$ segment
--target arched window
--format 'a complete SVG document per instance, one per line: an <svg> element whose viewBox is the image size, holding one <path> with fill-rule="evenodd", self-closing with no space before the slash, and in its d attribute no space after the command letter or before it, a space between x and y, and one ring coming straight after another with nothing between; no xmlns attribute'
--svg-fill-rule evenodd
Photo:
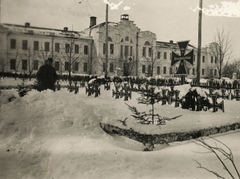
<svg viewBox="0 0 240 179"><path fill-rule="evenodd" d="M130 38L132 37L126 36L122 38L121 41L122 42L129 43L133 43L132 39Z"/></svg>
<svg viewBox="0 0 240 179"><path fill-rule="evenodd" d="M150 42L148 41L146 41L144 45L145 46L150 46Z"/></svg>

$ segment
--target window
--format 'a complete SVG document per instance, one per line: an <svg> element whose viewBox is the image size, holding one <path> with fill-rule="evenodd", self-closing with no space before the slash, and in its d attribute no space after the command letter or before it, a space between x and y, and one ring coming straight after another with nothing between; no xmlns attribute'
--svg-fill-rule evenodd
<svg viewBox="0 0 240 179"><path fill-rule="evenodd" d="M202 75L204 75L204 69L202 69Z"/></svg>
<svg viewBox="0 0 240 179"><path fill-rule="evenodd" d="M59 43L55 43L55 52L59 52L60 50L60 44Z"/></svg>
<svg viewBox="0 0 240 179"><path fill-rule="evenodd" d="M152 69L151 71L151 65L148 65L148 73L151 77L151 73Z"/></svg>
<svg viewBox="0 0 240 179"><path fill-rule="evenodd" d="M22 70L27 70L27 60L22 60Z"/></svg>
<svg viewBox="0 0 240 179"><path fill-rule="evenodd" d="M142 56L146 57L146 47L143 47Z"/></svg>
<svg viewBox="0 0 240 179"><path fill-rule="evenodd" d="M50 43L49 42L45 42L45 50L46 52L49 51L50 47Z"/></svg>
<svg viewBox="0 0 240 179"><path fill-rule="evenodd" d="M59 61L55 61L55 67L56 71L59 71Z"/></svg>
<svg viewBox="0 0 240 179"><path fill-rule="evenodd" d="M107 53L106 52L106 46L104 42L103 44L103 54Z"/></svg>
<svg viewBox="0 0 240 179"><path fill-rule="evenodd" d="M217 76L217 69L215 69L214 72L214 76Z"/></svg>
<svg viewBox="0 0 240 179"><path fill-rule="evenodd" d="M125 56L127 57L129 54L129 46L125 46Z"/></svg>
<svg viewBox="0 0 240 179"><path fill-rule="evenodd" d="M152 55L152 48L149 48L148 51L148 56L151 57Z"/></svg>
<svg viewBox="0 0 240 179"><path fill-rule="evenodd" d="M167 72L167 68L165 67L163 67L163 74L166 74Z"/></svg>
<svg viewBox="0 0 240 179"><path fill-rule="evenodd" d="M38 70L38 60L34 60L33 63L33 70Z"/></svg>
<svg viewBox="0 0 240 179"><path fill-rule="evenodd" d="M121 45L121 49L120 54L121 52L121 57L123 57L123 45Z"/></svg>
<svg viewBox="0 0 240 179"><path fill-rule="evenodd" d="M217 63L217 57L215 57L215 63Z"/></svg>
<svg viewBox="0 0 240 179"><path fill-rule="evenodd" d="M114 68L113 63L110 63L110 72L114 72Z"/></svg>
<svg viewBox="0 0 240 179"><path fill-rule="evenodd" d="M146 69L146 66L144 65L142 65L142 73L145 73Z"/></svg>
<svg viewBox="0 0 240 179"><path fill-rule="evenodd" d="M79 64L80 63L76 62L74 64L74 71L78 71L79 69Z"/></svg>
<svg viewBox="0 0 240 179"><path fill-rule="evenodd" d="M157 66L157 73L159 76L160 72L160 66Z"/></svg>
<svg viewBox="0 0 240 179"><path fill-rule="evenodd" d="M75 45L75 53L78 54L79 52L79 45Z"/></svg>
<svg viewBox="0 0 240 179"><path fill-rule="evenodd" d="M110 54L114 54L114 44L110 44Z"/></svg>
<svg viewBox="0 0 240 179"><path fill-rule="evenodd" d="M161 53L159 52L157 52L157 59L161 59L160 58Z"/></svg>
<svg viewBox="0 0 240 179"><path fill-rule="evenodd" d="M195 75L195 68L192 69L192 74Z"/></svg>
<svg viewBox="0 0 240 179"><path fill-rule="evenodd" d="M173 71L171 66L169 69L169 73L172 74L173 74Z"/></svg>
<svg viewBox="0 0 240 179"><path fill-rule="evenodd" d="M212 75L213 77L214 71L213 73L213 69L210 69L210 75Z"/></svg>
<svg viewBox="0 0 240 179"><path fill-rule="evenodd" d="M211 63L213 63L213 56L211 56Z"/></svg>
<svg viewBox="0 0 240 179"><path fill-rule="evenodd" d="M34 41L34 50L38 51L39 49L39 42L38 41Z"/></svg>
<svg viewBox="0 0 240 179"><path fill-rule="evenodd" d="M22 50L27 50L28 46L28 41L26 40L22 40Z"/></svg>
<svg viewBox="0 0 240 179"><path fill-rule="evenodd" d="M133 48L134 47L130 46L130 56L134 55L133 54Z"/></svg>
<svg viewBox="0 0 240 179"><path fill-rule="evenodd" d="M84 66L84 70L83 68L84 72L87 72L87 65L88 65L85 61Z"/></svg>
<svg viewBox="0 0 240 179"><path fill-rule="evenodd" d="M84 54L87 55L88 53L88 46L86 45L84 45Z"/></svg>
<svg viewBox="0 0 240 179"><path fill-rule="evenodd" d="M10 48L12 49L16 49L16 39L11 39L10 42Z"/></svg>
<svg viewBox="0 0 240 179"><path fill-rule="evenodd" d="M103 62L103 72L105 72L106 66L105 62L104 64Z"/></svg>
<svg viewBox="0 0 240 179"><path fill-rule="evenodd" d="M65 44L65 53L69 53L70 51L70 45L69 44Z"/></svg>
<svg viewBox="0 0 240 179"><path fill-rule="evenodd" d="M69 69L69 63L67 62L65 62L65 71L68 71Z"/></svg>
<svg viewBox="0 0 240 179"><path fill-rule="evenodd" d="M202 63L205 63L205 56L202 56Z"/></svg>
<svg viewBox="0 0 240 179"><path fill-rule="evenodd" d="M150 42L148 41L147 41L143 44L146 46L150 46Z"/></svg>
<svg viewBox="0 0 240 179"><path fill-rule="evenodd" d="M164 52L164 59L167 59L167 52Z"/></svg>
<svg viewBox="0 0 240 179"><path fill-rule="evenodd" d="M16 70L16 60L15 59L11 59L10 62L10 69L12 70Z"/></svg>

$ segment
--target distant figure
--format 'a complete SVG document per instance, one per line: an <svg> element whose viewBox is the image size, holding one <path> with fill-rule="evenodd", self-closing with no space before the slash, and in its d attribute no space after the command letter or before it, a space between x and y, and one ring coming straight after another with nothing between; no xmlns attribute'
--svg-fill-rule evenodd
<svg viewBox="0 0 240 179"><path fill-rule="evenodd" d="M54 85L57 79L57 76L55 68L52 66L53 60L52 58L48 58L45 64L41 66L38 72L37 73L37 77L39 84L39 88L38 90L40 91L48 89L55 91L55 85Z"/></svg>

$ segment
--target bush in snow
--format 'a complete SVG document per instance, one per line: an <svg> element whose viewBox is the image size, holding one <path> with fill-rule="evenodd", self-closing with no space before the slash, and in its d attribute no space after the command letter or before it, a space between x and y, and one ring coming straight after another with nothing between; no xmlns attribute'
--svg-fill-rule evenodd
<svg viewBox="0 0 240 179"><path fill-rule="evenodd" d="M151 86L147 88L147 90L141 92L141 97L138 98L138 103L147 105L151 105L151 108L148 113L146 112L139 112L136 107L132 106L130 106L127 104L126 104L133 113L133 117L138 120L139 123L144 124L150 124L161 125L166 124L166 120L171 120L181 116L181 115L172 118L164 117L160 116L160 115L155 113L154 110L154 104L159 102L160 101L162 97L160 92L155 92L155 88L152 86Z"/></svg>

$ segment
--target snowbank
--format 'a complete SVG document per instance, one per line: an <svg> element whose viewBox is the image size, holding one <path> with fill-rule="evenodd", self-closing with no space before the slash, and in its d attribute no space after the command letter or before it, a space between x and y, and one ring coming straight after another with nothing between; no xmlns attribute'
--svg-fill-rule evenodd
<svg viewBox="0 0 240 179"><path fill-rule="evenodd" d="M193 160L197 160L209 166L213 170L222 172L217 160L209 154L204 155L196 152L202 152L203 149L190 141L179 143L173 143L169 145L157 145L153 152L147 153L142 151L144 147L142 144L129 139L107 134L100 128L99 123L105 121L111 122L122 127L118 120L127 117L127 127L134 127L140 131L154 133L163 133L167 131L182 131L227 123L231 123L235 121L239 121L240 111L235 107L239 105L239 101L226 101L226 106L225 113L218 111L217 113L207 112L197 112L176 108L172 105L166 105L156 104L156 112L163 116L172 117L181 114L184 116L171 121L167 121L167 124L162 126L147 126L138 124L131 116L131 112L128 108L125 103L137 107L139 111L147 111L149 107L136 102L140 94L132 93L132 100L126 101L122 99L117 100L112 97L111 91L104 91L101 86L101 95L97 98L85 95L85 88L81 88L78 94L69 93L66 89L55 92L50 91L50 90L39 92L33 90L23 97L19 98L14 90L6 91L2 91L1 95L0 118L0 178L18 178L35 179L50 178L67 179L78 178L89 179L98 178L102 179L139 178L210 178L214 175L196 168L197 164ZM235 155L239 156L240 147L233 144L240 140L237 133L230 132L227 136L219 136L228 146L233 148ZM12 94L17 98L9 103L8 99ZM235 162L240 162L238 157Z"/></svg>

